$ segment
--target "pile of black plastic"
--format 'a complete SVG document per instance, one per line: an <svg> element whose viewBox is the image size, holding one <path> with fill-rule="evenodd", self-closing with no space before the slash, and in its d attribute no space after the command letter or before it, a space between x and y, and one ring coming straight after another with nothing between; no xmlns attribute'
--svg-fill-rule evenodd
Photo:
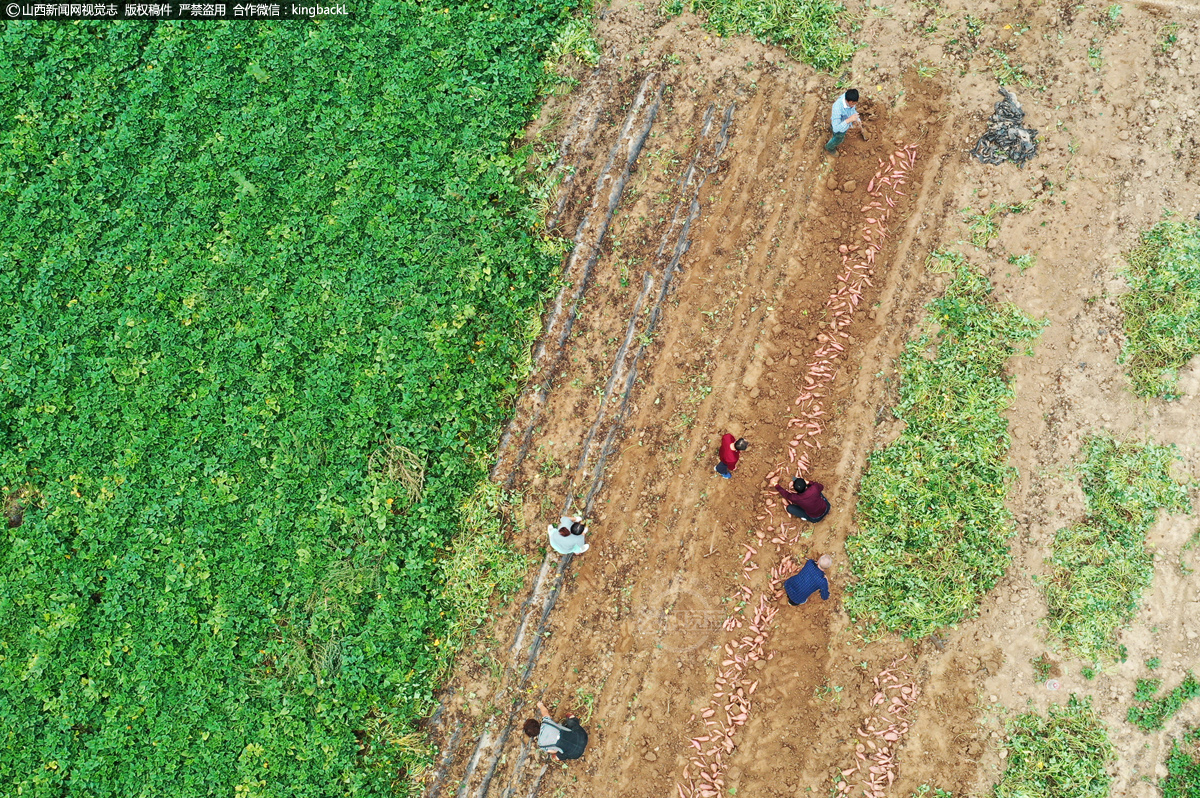
<svg viewBox="0 0 1200 798"><path fill-rule="evenodd" d="M1024 111L1014 95L1002 86L999 90L1004 99L996 103L994 112L988 121L988 130L978 141L971 153L976 159L989 164L1000 164L1011 161L1021 167L1037 154L1037 130L1023 127Z"/></svg>

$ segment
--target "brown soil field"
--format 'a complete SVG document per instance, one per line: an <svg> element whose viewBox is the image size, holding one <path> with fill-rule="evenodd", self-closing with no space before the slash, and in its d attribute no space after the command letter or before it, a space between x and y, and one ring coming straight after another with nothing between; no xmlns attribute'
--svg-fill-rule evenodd
<svg viewBox="0 0 1200 798"><path fill-rule="evenodd" d="M1122 636L1128 658L1085 679L1079 661L1048 646L1039 623L1047 611L1036 584L1054 532L1083 518L1083 495L1071 471L1091 430L1178 445L1186 474L1200 475L1200 363L1184 371L1178 402L1138 400L1119 363L1123 253L1168 210L1191 218L1199 213L1200 10L1183 2L1122 3L1118 24L1105 25L1109 4L1064 2L848 4L862 47L839 75L821 74L750 38L713 36L692 15L664 18L651 4L617 0L600 11L601 63L576 72L578 86L547 103L528 138L557 147L563 181L548 226L574 242L534 360L536 372L502 441L493 478L523 496L511 525L514 543L541 565L461 656L429 730L442 751L425 796L631 798L676 796L696 751L688 739L707 733L702 716L745 631L723 628L743 598L779 610L760 630L761 658L747 663L749 709L717 766L724 794L759 798L830 794L836 776L855 763L856 730L873 714L874 678L896 661L915 686L907 733L893 747L896 780L883 794L907 798L924 783L964 796L988 796L1004 765L1003 720L1079 693L1094 696L1118 753L1112 795L1154 797L1172 736L1200 719L1200 701L1187 704L1162 732L1145 734L1123 720L1145 659L1158 657L1168 678L1200 663L1200 553L1185 546L1197 530L1196 516L1163 515L1151 534L1156 574L1138 617ZM1030 357L1014 357L1010 506L1018 521L1011 569L971 619L933 639L864 642L839 601L850 575L843 544L855 531L855 501L868 454L896 437L894 360L947 280L926 267L938 247L956 248L993 281L997 296L1048 322ZM765 491L768 476L792 471L789 427L809 364L821 351L830 362L822 422L805 472L824 484L833 511L820 524L776 526L780 504ZM909 145L916 156L877 251L857 308L835 318L828 303L846 283L840 244L861 244L868 187L881 165ZM1012 88L1042 144L1026 167L984 165L967 155L986 128L1004 69L1024 72ZM519 731L538 699L585 718L591 739L584 759L565 765L545 761ZM794 607L773 597L770 575L784 560L832 553L832 599ZM869 139L849 135L835 158L824 153L831 102L849 85L861 89ZM565 558L548 549L546 527L564 513L587 515L590 551ZM998 234L985 249L971 246L962 208L983 211L992 203L1030 203L1025 211L1001 216ZM720 436L728 430L751 443L730 481L713 473ZM1032 660L1045 653L1056 661L1055 691L1036 680ZM1008 256L1035 255L1023 272ZM1162 48L1169 23L1178 42Z"/></svg>

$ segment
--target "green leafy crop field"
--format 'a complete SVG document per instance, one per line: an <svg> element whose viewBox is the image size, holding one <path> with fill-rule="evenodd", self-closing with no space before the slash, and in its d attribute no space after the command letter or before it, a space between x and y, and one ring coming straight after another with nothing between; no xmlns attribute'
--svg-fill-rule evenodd
<svg viewBox="0 0 1200 798"><path fill-rule="evenodd" d="M1179 738L1174 740L1167 761L1168 775L1159 782L1163 798L1200 798L1200 728L1190 728Z"/></svg>
<svg viewBox="0 0 1200 798"><path fill-rule="evenodd" d="M0 547L0 780L7 794L46 796L312 796L397 794L426 755L411 723L426 714L472 593L486 601L489 569L506 567L504 550L486 548L464 569L454 542L465 500L494 501L478 492L560 253L538 238L524 182L524 155L510 148L538 96L542 57L573 5L492 0L469 4L379 2L349 21L221 24L6 24L0 42L0 477L7 523Z"/></svg>
<svg viewBox="0 0 1200 798"><path fill-rule="evenodd" d="M1193 221L1163 221L1141 234L1138 246L1127 254L1130 291L1121 297L1127 340L1123 355L1127 363L1133 390L1140 396L1176 399L1179 372L1200 349L1200 225Z"/></svg>
<svg viewBox="0 0 1200 798"><path fill-rule="evenodd" d="M1006 745L1009 753L1001 780L994 787L994 798L1107 798L1112 779L1108 772L1115 759L1115 752L1109 740L1107 729L1091 705L1091 699L1072 694L1065 705L1052 705L1045 716L1030 711L1009 721Z"/></svg>
<svg viewBox="0 0 1200 798"><path fill-rule="evenodd" d="M705 13L705 27L722 35L749 34L762 41L770 42L784 48L793 57L820 70L833 72L849 60L857 48L842 28L853 27L844 5L833 0L663 0L659 6L664 14L678 14L685 11Z"/></svg>
<svg viewBox="0 0 1200 798"><path fill-rule="evenodd" d="M1174 512L1186 512L1189 506L1188 489L1171 478L1171 464L1180 458L1174 445L1119 441L1101 434L1086 439L1085 460L1080 467L1081 482L1089 513L1082 523L1057 531L1053 541L1049 575L1042 584L1048 609L1047 632L1063 649L1086 661L1117 660L1119 632L1133 619L1153 575L1153 554L1146 546L1146 536L1157 519L1159 508Z"/></svg>
<svg viewBox="0 0 1200 798"><path fill-rule="evenodd" d="M993 298L991 283L963 262L944 296L929 304L930 320L941 328L910 341L898 360L899 400L892 413L907 422L897 441L871 454L859 494L859 532L847 539L847 553L856 578L846 597L846 610L872 634L895 630L908 637L927 637L970 616L1010 563L1007 541L1013 530L1012 518L1004 503L1011 471L1006 462L1010 442L1004 412L1013 394L1006 368L1010 357L1027 351L1043 325Z"/></svg>

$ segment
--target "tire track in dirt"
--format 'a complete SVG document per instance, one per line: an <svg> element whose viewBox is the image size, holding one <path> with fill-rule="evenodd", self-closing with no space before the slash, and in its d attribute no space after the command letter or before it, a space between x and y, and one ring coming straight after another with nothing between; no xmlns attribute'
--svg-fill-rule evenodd
<svg viewBox="0 0 1200 798"><path fill-rule="evenodd" d="M551 376L563 354L562 345L569 336L609 226L631 172L653 123L662 99L662 85L653 72L644 79L598 179L592 201L576 231L573 248L563 271L568 284L558 295L532 359L540 386L525 397L526 414L517 414L501 438L497 463L491 472L494 479L506 467L505 454L511 451L514 462L504 483L510 485L516 468L527 453L529 439L545 402ZM548 553L522 609L522 618L509 649L512 660L505 676L516 681L516 691L524 684L541 648L542 638L538 633L527 652L523 644L533 616L538 615L537 629L542 629L557 597L570 556L561 559L551 580L552 555ZM456 796L462 798L468 794L474 774L481 760L491 760L480 786L480 795L486 795L513 722L511 717L506 725L489 724L484 730L464 766ZM427 795L436 798L453 768L463 727L457 726L443 750L443 758L432 775ZM428 730L437 734L443 721L440 713L433 718ZM569 497L562 513L571 511ZM559 347L547 346L556 339ZM614 165L621 169L614 177Z"/></svg>
<svg viewBox="0 0 1200 798"><path fill-rule="evenodd" d="M564 345L572 330L580 303L590 281L610 224L631 172L653 124L662 100L662 84L654 72L643 80L622 128L597 181L589 209L576 229L573 245L564 268L564 278L568 283L556 298L532 356L533 372L529 382L542 385L531 397L519 404L526 412L516 414L500 438L497 462L490 473L493 479L506 472L505 485L510 484L516 467L527 453L530 437L540 415L553 373L561 361ZM521 442L514 448L511 444L515 435ZM621 171L614 177L613 170L618 164ZM618 160L623 149L624 157Z"/></svg>

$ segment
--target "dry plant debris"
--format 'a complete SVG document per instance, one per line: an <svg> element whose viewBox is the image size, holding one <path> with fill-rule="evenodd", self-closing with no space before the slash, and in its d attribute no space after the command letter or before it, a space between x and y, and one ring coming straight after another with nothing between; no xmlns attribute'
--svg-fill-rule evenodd
<svg viewBox="0 0 1200 798"><path fill-rule="evenodd" d="M1023 126L1025 113L1014 95L1002 86L999 90L1004 99L995 104L994 111L988 122L988 130L980 138L971 152L972 156L984 163L996 165L1011 161L1020 167L1037 154L1038 146L1036 140L1037 130Z"/></svg>

